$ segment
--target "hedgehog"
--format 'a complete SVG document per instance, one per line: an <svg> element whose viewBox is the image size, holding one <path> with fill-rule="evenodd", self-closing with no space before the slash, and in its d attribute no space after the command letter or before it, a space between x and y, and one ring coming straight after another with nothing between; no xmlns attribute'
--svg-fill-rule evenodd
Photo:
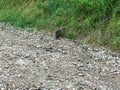
<svg viewBox="0 0 120 90"><path fill-rule="evenodd" d="M55 31L55 38L57 39L61 39L59 38L63 37L63 33L64 27L62 27L58 29Z"/></svg>

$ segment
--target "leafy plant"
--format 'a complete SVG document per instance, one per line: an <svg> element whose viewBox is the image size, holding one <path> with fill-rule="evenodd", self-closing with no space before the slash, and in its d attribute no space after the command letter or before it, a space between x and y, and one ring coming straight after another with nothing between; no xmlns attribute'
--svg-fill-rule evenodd
<svg viewBox="0 0 120 90"><path fill-rule="evenodd" d="M93 43L100 45L106 45L113 48L114 49L119 49L120 51L119 37L120 39L120 23L119 19L120 15L120 4L119 6L120 0L0 0L0 21L3 22L7 22L11 23L11 24L22 28L27 27L36 27L42 29L48 29L51 31L52 31L57 27L65 27L64 36L64 37L72 39L76 39L74 38L79 37L87 38L86 41L86 42Z"/></svg>

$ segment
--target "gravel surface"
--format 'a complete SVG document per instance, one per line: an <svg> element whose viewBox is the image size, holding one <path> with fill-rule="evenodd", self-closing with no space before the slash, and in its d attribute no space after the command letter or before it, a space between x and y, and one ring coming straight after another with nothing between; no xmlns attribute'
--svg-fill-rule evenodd
<svg viewBox="0 0 120 90"><path fill-rule="evenodd" d="M55 40L49 33L46 33L42 31L40 32L35 31L33 32L27 32L28 30L19 29L3 23L0 23L0 90L120 90L120 53L112 52L112 51L102 47L92 47L88 45L78 44L66 39Z"/></svg>

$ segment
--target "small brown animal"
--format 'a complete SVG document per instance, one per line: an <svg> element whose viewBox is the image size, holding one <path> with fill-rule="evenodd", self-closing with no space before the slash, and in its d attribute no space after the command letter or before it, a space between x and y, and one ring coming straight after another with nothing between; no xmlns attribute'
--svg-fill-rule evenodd
<svg viewBox="0 0 120 90"><path fill-rule="evenodd" d="M60 37L63 37L63 30L64 28L63 27L58 29L55 31L55 37L56 39L60 39Z"/></svg>

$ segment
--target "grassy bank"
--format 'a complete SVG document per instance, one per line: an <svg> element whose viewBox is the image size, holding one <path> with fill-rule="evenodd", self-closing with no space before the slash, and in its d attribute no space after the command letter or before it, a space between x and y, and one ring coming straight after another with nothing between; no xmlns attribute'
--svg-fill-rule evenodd
<svg viewBox="0 0 120 90"><path fill-rule="evenodd" d="M7 22L11 23L11 24L22 28L27 27L35 27L41 29L45 29L54 30L58 27L65 27L64 33L64 37L72 39L77 38L75 37L79 38L83 37L84 41L84 42L94 44L100 45L104 45L111 48L115 50L120 50L120 4L119 6L120 0L0 0L0 21L3 22Z"/></svg>

